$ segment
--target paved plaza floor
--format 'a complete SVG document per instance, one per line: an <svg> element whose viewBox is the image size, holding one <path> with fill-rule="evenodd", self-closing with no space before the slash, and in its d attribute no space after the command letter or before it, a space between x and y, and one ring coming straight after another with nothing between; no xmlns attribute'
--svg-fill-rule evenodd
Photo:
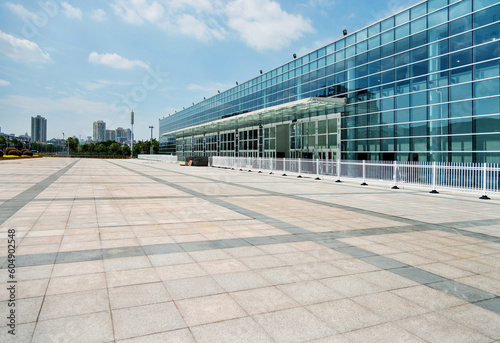
<svg viewBox="0 0 500 343"><path fill-rule="evenodd" d="M333 343L356 342L500 342L500 197L480 201L476 195L447 193L435 194L409 189L392 190L385 186L360 186L358 181L339 182L202 167L190 167L139 160L116 160L44 158L0 162L0 342L173 342L177 343L298 342ZM8 245L13 238L16 243L15 260L8 259Z"/></svg>

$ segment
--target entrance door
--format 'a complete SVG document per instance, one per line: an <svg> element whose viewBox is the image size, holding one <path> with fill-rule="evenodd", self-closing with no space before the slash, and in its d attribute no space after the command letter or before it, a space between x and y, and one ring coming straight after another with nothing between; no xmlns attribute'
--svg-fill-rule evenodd
<svg viewBox="0 0 500 343"><path fill-rule="evenodd" d="M290 124L282 124L276 126L276 158L290 158Z"/></svg>

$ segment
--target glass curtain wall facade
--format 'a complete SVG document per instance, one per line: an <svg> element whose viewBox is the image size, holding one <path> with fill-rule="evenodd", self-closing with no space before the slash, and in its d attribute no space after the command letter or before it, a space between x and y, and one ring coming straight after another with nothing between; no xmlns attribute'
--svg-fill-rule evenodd
<svg viewBox="0 0 500 343"><path fill-rule="evenodd" d="M160 141L163 154L176 152L180 141L193 147L200 142L194 137L181 137L169 133L190 127L310 97L345 98L345 104L340 111L340 146L342 159L461 162L500 162L500 4L498 0L429 0L416 5L281 66L166 118L160 120ZM257 126L247 138L249 147L259 140L272 142L270 135L264 137L266 132ZM227 136L210 138L210 155L219 154L221 142L228 153ZM331 115L334 110L326 110L316 115Z"/></svg>

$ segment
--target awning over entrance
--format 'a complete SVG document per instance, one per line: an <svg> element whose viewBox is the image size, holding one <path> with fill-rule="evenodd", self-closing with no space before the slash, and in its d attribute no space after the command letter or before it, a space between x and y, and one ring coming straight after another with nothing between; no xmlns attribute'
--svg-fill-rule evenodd
<svg viewBox="0 0 500 343"><path fill-rule="evenodd" d="M311 97L275 106L222 119L208 123L174 131L162 134L162 136L175 136L180 137L200 135L222 131L231 130L244 127L248 127L273 123L284 122L309 116L309 114L320 111L339 112L341 108L345 105L345 98L321 98Z"/></svg>

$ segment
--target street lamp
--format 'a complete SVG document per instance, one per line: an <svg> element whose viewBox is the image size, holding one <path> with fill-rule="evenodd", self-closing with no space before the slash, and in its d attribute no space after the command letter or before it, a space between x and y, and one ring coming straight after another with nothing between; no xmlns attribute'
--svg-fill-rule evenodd
<svg viewBox="0 0 500 343"><path fill-rule="evenodd" d="M153 126L149 126L149 127L151 130L151 137L150 152L151 156L153 153L153 128L154 128Z"/></svg>

